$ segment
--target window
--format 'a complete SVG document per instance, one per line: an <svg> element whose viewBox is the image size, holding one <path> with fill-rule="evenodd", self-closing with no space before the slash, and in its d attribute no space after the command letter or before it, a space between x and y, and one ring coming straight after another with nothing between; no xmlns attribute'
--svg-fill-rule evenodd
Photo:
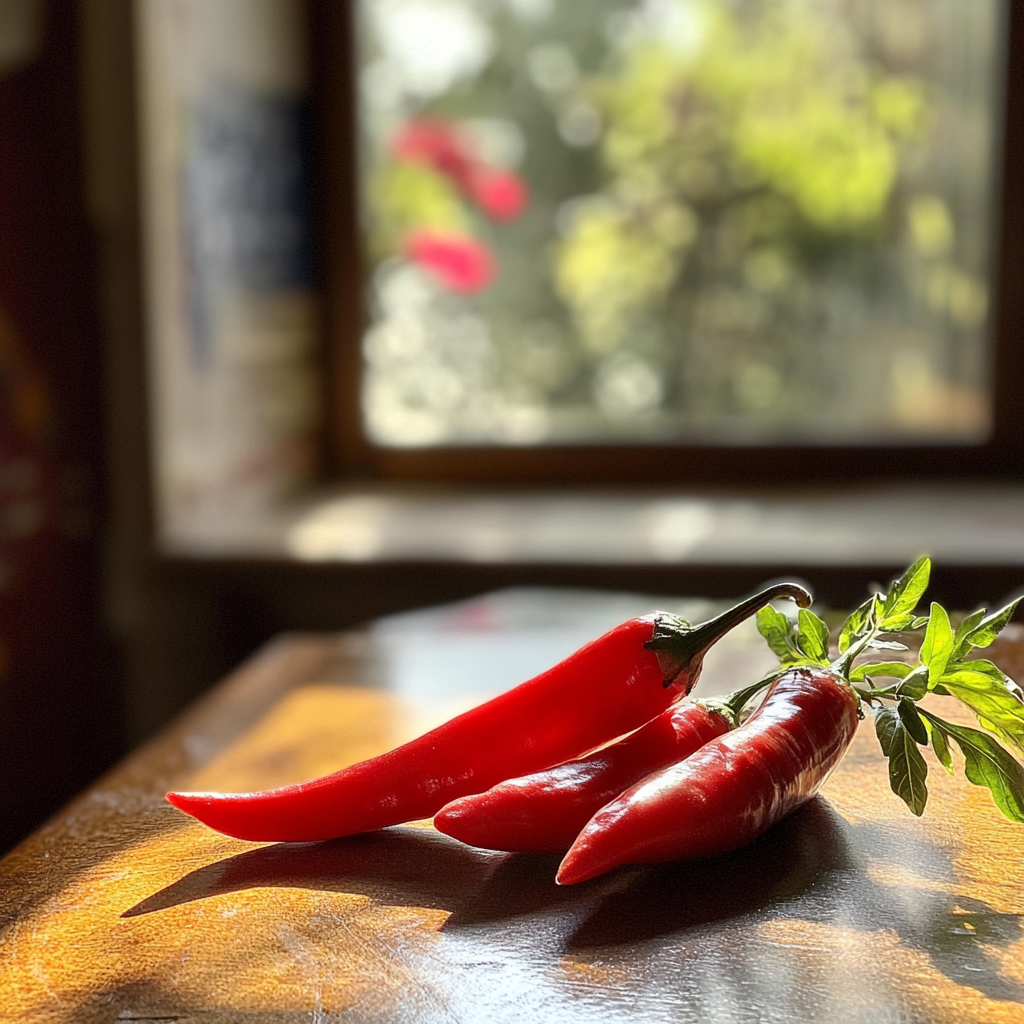
<svg viewBox="0 0 1024 1024"><path fill-rule="evenodd" d="M334 341L340 341L339 445L344 463L384 475L603 479L905 473L940 474L1006 469L1019 442L1021 417L1004 386L1017 361L1011 296L996 288L1000 240L1004 265L1014 244L1011 218L994 216L1006 154L1005 205L1015 202L1015 137L1002 138L1002 94L1014 104L1016 77L1003 71L1008 5L998 0L962 5L900 0L608 0L583 5L533 0L362 0L349 41L356 65L327 95L358 113L358 176L343 143L325 154L329 183L358 181L359 211L338 203L327 233L363 226L365 293L335 291ZM354 300L366 310L365 329L351 324Z"/></svg>

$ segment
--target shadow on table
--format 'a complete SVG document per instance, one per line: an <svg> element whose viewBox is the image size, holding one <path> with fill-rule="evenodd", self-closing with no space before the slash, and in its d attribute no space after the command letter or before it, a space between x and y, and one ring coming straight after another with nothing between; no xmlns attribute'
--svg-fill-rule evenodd
<svg viewBox="0 0 1024 1024"><path fill-rule="evenodd" d="M798 920L863 933L895 931L902 945L926 955L936 969L955 983L972 988L993 999L1024 1003L1024 985L1003 974L999 952L1024 938L1023 915L1000 912L983 901L950 893L943 887L929 888L887 883L863 869L870 858L884 871L884 864L907 864L941 882L953 876L946 855L927 841L872 825L849 825L819 798L743 849L723 857L697 863L660 865L638 872L629 882L603 898L569 938L567 951L580 953L617 946L645 946L682 934L713 930L717 923L747 917L751 922L766 920L769 908L777 918Z"/></svg>
<svg viewBox="0 0 1024 1024"><path fill-rule="evenodd" d="M714 922L769 905L815 883L819 875L847 866L837 816L816 800L745 849L716 860L680 865L628 868L581 885L562 888L553 883L559 857L503 854L478 850L423 828L394 828L326 842L303 844L277 844L252 850L197 869L124 912L123 917L135 917L201 899L253 888L271 887L298 888L364 895L388 904L438 908L450 912L446 929L563 909L586 913L601 899L610 899L606 910L599 912L590 930L597 941L631 941ZM642 913L615 903L615 891L624 887L642 901Z"/></svg>
<svg viewBox="0 0 1024 1024"><path fill-rule="evenodd" d="M828 887L831 879L854 872L854 861L844 832L845 822L822 800L816 799L753 842L731 854L704 861L658 865L638 870L634 878L603 900L573 934L569 948L645 943L663 936L693 930L770 909L816 889Z"/></svg>
<svg viewBox="0 0 1024 1024"><path fill-rule="evenodd" d="M568 937L567 953L619 946L640 949L696 933L710 933L738 919L763 920L770 916L802 920L862 932L893 930L905 946L923 952L945 976L994 998L1024 1002L1024 986L1000 974L998 951L1024 938L1021 915L999 913L985 903L939 890L881 883L864 871L864 861L912 864L939 879L952 876L945 855L929 843L869 825L850 826L818 798L745 848L714 860L623 869L579 886L559 887L553 881L559 857L500 854L473 849L426 828L394 828L322 843L273 845L254 849L195 870L124 912L123 917L136 917L206 898L254 888L298 888L363 895L387 905L430 907L450 913L443 930L515 919L567 916L578 921Z"/></svg>
<svg viewBox="0 0 1024 1024"><path fill-rule="evenodd" d="M254 888L273 887L333 891L367 896L384 904L428 907L449 911L448 927L520 916L560 906L580 904L579 890L556 886L553 879L560 858L520 856L477 850L430 830L418 828L393 828L335 840L308 844L277 844L252 850L197 869L124 912L121 917L135 917L201 899ZM584 902L592 903L595 893L591 889Z"/></svg>

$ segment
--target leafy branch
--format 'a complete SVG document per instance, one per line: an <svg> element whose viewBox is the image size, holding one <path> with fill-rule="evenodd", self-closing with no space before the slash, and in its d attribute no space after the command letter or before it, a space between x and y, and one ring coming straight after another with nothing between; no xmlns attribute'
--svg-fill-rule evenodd
<svg viewBox="0 0 1024 1024"><path fill-rule="evenodd" d="M804 666L829 667L852 686L860 701L871 709L877 737L888 762L891 787L917 816L926 809L928 764L920 749L930 746L941 766L953 774L952 743L961 750L967 780L989 789L997 806L1009 820L1024 822L1024 768L1002 744L1024 754L1024 692L989 659L969 657L974 650L990 646L1015 613L1018 600L993 613L981 608L965 618L954 631L947 610L933 601L926 616L916 610L929 582L930 560L923 556L907 569L884 594L875 594L850 614L839 631L837 659L829 661L828 629L820 618L804 608L795 622L768 606L757 615L757 626L784 668ZM946 721L917 704L930 693L955 697L975 715L981 730ZM916 661L856 661L869 651L908 651L907 646L890 634L926 627ZM875 680L893 680L882 685Z"/></svg>

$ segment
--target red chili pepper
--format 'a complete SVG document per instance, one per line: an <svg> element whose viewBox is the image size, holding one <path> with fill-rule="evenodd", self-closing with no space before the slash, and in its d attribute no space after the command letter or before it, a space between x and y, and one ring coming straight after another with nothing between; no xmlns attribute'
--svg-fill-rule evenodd
<svg viewBox="0 0 1024 1024"><path fill-rule="evenodd" d="M256 793L168 793L169 802L215 829L238 838L265 841L312 841L342 836L430 816L456 797L485 790L505 779L534 772L583 754L644 724L688 692L698 679L706 650L731 628L776 597L790 596L806 607L810 595L794 584L778 584L696 628L665 612L627 621L538 676L390 752L316 780Z"/></svg>
<svg viewBox="0 0 1024 1024"><path fill-rule="evenodd" d="M446 805L434 818L434 828L465 843L485 849L535 853L565 853L595 812L628 788L651 773L683 759L732 727L725 716L698 703L676 704L628 736L584 758L568 761L541 772L504 781L483 793L462 797Z"/></svg>
<svg viewBox="0 0 1024 1024"><path fill-rule="evenodd" d="M556 880L561 884L580 883L626 863L646 863L712 857L740 848L815 795L848 748L858 725L858 699L851 686L828 668L799 668L788 669L772 686L762 706L739 728L710 741L685 760L647 777L598 811L583 829L561 863Z"/></svg>

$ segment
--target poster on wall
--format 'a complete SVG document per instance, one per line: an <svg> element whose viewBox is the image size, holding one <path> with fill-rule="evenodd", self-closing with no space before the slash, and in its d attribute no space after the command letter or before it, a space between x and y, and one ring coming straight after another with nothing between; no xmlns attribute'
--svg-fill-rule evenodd
<svg viewBox="0 0 1024 1024"><path fill-rule="evenodd" d="M307 173L307 64L302 6L286 0L139 0L137 7L143 158L143 191L154 472L158 531L165 545L217 546L244 521L305 481L311 470L316 412L312 360L315 308L312 286Z"/></svg>

